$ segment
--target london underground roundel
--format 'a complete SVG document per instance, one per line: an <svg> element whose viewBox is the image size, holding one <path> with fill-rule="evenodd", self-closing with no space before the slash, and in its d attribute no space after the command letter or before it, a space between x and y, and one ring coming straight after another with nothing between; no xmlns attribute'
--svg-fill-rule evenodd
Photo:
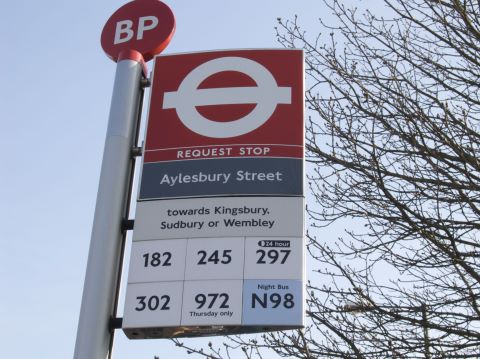
<svg viewBox="0 0 480 359"><path fill-rule="evenodd" d="M167 92L164 96L163 109L175 108L181 122L192 131L207 137L218 138L225 138L236 137L253 131L265 123L271 116L279 103L291 104L291 87L279 87L271 73L258 62L242 57L220 57L206 62L191 71L182 81L177 92ZM225 122L218 122L204 117L196 108L200 106L231 105L249 103L255 104L255 108L248 114L236 120ZM250 87L231 87L199 89L200 84L209 77L225 71L234 71L245 74L254 80L257 85Z"/></svg>

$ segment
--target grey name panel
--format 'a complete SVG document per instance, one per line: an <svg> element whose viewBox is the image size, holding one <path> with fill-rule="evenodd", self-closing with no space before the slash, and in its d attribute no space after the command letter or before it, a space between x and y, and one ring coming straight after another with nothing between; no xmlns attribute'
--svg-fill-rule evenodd
<svg viewBox="0 0 480 359"><path fill-rule="evenodd" d="M169 198L240 195L298 196L303 196L303 159L281 158L230 158L228 159L218 159L145 163L143 167L139 200L145 200Z"/></svg>

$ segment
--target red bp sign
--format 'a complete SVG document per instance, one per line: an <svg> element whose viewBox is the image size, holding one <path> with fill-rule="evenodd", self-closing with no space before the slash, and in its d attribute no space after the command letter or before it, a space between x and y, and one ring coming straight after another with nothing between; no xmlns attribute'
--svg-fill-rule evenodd
<svg viewBox="0 0 480 359"><path fill-rule="evenodd" d="M135 0L124 5L113 14L106 23L102 32L101 40L101 44L108 57L117 62L119 58L133 50L139 52L143 57L145 61L149 61L166 47L172 38L175 28L175 19L173 14L169 7L160 1L156 0Z"/></svg>
<svg viewBox="0 0 480 359"><path fill-rule="evenodd" d="M141 189L139 199L151 199L200 196L244 195L302 195L303 123L303 53L299 50L239 50L162 56L156 58L152 88ZM195 163L190 161L203 159Z"/></svg>
<svg viewBox="0 0 480 359"><path fill-rule="evenodd" d="M304 320L304 273L303 122L303 53L299 50L238 50L161 56L155 58L154 72L139 196L136 211L124 313L123 328L128 338L151 338L230 334L301 328Z"/></svg>

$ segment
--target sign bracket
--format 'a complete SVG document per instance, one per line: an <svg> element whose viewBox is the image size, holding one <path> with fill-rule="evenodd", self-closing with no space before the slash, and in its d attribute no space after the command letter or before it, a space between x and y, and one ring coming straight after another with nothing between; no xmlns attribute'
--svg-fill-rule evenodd
<svg viewBox="0 0 480 359"><path fill-rule="evenodd" d="M123 219L121 224L121 228L122 232L123 232L135 229L134 228L134 224L135 220L133 219Z"/></svg>
<svg viewBox="0 0 480 359"><path fill-rule="evenodd" d="M132 147L131 152L131 157L133 158L142 156L143 152L143 148L140 146L136 147Z"/></svg>
<svg viewBox="0 0 480 359"><path fill-rule="evenodd" d="M123 318L121 317L111 317L109 323L109 330L112 332L117 329L121 329L122 328Z"/></svg>
<svg viewBox="0 0 480 359"><path fill-rule="evenodd" d="M149 79L145 77L141 80L141 84L142 88L147 88L151 86L151 82L150 79Z"/></svg>

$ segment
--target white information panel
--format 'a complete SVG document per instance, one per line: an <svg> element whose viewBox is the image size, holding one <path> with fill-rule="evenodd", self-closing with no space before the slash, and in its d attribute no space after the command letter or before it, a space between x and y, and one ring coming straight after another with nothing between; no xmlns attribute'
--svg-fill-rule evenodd
<svg viewBox="0 0 480 359"><path fill-rule="evenodd" d="M172 223L214 222L210 214L222 207L223 215L217 215L216 222L249 221L241 227L217 226L215 230L203 227L179 229L184 238L168 238L174 231L161 229L162 221L148 216L138 223L132 245L123 327L126 334L131 338L163 337L172 335L180 330L197 328L200 334L186 331L184 335L205 335L205 328L229 327L229 332L262 331L270 325L272 329L301 327L303 323L304 286L302 280L304 272L304 240L298 228L303 219L302 215L303 199L295 197L287 198L233 198L219 198L149 202L139 203L140 208L155 205L155 213L164 218L174 217ZM275 236L262 236L263 228L254 228L255 224L246 213L252 212L255 207L262 220L272 223L270 230L274 229ZM299 218L282 216L284 208L296 208L291 213L297 213ZM258 234L252 237L244 234Z"/></svg>

